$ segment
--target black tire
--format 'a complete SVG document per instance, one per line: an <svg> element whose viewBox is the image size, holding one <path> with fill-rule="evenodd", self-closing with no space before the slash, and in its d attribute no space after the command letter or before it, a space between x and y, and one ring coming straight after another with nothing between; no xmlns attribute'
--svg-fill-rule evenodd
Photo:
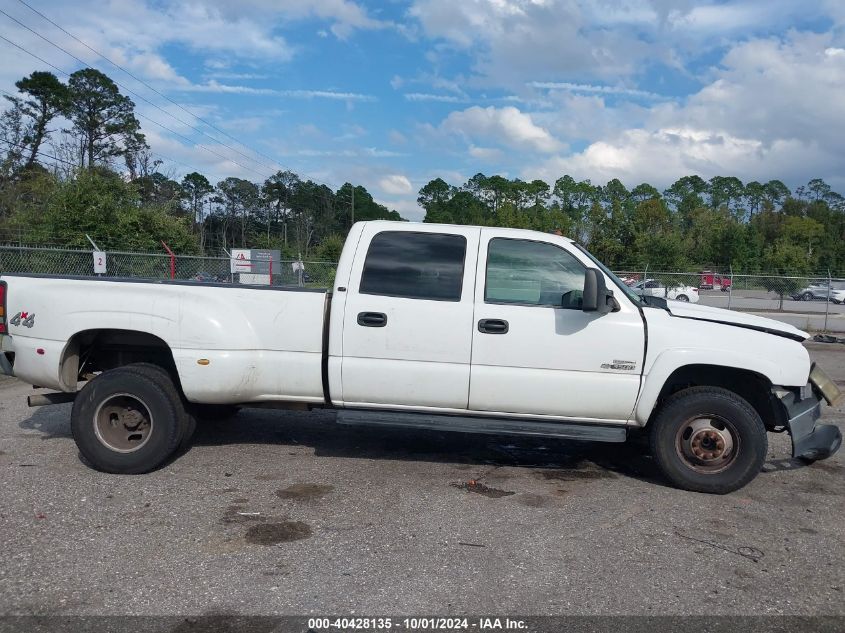
<svg viewBox="0 0 845 633"><path fill-rule="evenodd" d="M95 468L104 472L122 474L138 474L152 471L164 464L175 452L183 435L182 408L181 400L174 390L163 387L158 380L135 368L122 367L104 372L89 382L75 399L71 417L72 434L79 450L85 460ZM120 428L124 420L115 413L108 414L109 410L119 410L125 412L131 421L148 419L149 423L139 422L138 427L147 428L146 432L133 433ZM107 418L112 418L111 423L106 423ZM125 406L128 401L132 406Z"/></svg>
<svg viewBox="0 0 845 633"><path fill-rule="evenodd" d="M189 412L187 401L175 385L172 377L166 369L156 364L143 363L135 363L125 366L126 369L138 372L158 382L161 387L171 392L171 397L177 398L181 404L180 415L180 422L182 429L182 435L176 453L181 454L189 449L197 424L196 418Z"/></svg>
<svg viewBox="0 0 845 633"><path fill-rule="evenodd" d="M689 302L689 299L687 295L683 294L679 295L676 298L677 301L685 302Z"/></svg>
<svg viewBox="0 0 845 633"><path fill-rule="evenodd" d="M650 442L651 452L664 476L675 486L686 490L716 494L725 494L743 487L759 474L765 460L768 446L766 429L759 415L747 401L733 392L718 387L694 387L680 391L669 398L651 422Z"/></svg>
<svg viewBox="0 0 845 633"><path fill-rule="evenodd" d="M807 292L802 295L802 300L807 301L812 301L814 298L813 294L809 292Z"/></svg>
<svg viewBox="0 0 845 633"><path fill-rule="evenodd" d="M235 405L217 404L201 404L195 403L190 405L190 409L193 415L197 418L205 420L224 420L235 416L241 408Z"/></svg>

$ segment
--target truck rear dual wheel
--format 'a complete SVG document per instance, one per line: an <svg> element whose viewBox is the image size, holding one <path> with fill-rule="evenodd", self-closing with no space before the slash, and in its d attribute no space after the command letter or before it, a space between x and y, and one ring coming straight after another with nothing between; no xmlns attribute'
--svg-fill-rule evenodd
<svg viewBox="0 0 845 633"><path fill-rule="evenodd" d="M159 467L190 441L192 418L187 414L181 397L166 371L154 365L136 364L104 372L88 383L75 399L71 417L72 434L82 456L95 468L105 472L123 474L137 474L152 471Z"/></svg>
<svg viewBox="0 0 845 633"><path fill-rule="evenodd" d="M652 454L665 477L675 486L692 491L717 494L726 494L745 486L760 472L766 457L768 447L766 429L759 415L747 401L731 391L714 387L692 387L676 393L667 400L651 423L650 442Z"/></svg>

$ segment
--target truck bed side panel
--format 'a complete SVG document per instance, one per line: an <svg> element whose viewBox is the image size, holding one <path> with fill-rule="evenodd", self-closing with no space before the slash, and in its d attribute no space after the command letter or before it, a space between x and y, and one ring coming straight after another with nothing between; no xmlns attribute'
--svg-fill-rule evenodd
<svg viewBox="0 0 845 633"><path fill-rule="evenodd" d="M10 326L16 353L15 372L22 379L46 387L72 391L74 386L60 384L59 368L66 344L78 332L97 329L131 330L151 334L163 340L171 349L187 399L200 402L249 402L273 400L323 401L321 370L324 292L238 286L226 287L198 284L141 283L106 280L3 275L9 286L8 309L10 316L22 311L35 315L32 327ZM197 363L201 358L210 361L206 366Z"/></svg>

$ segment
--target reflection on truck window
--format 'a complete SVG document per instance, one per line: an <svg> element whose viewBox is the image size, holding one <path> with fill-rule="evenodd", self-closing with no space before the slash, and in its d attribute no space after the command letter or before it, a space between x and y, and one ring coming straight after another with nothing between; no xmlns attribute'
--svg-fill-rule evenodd
<svg viewBox="0 0 845 633"><path fill-rule="evenodd" d="M364 265L359 293L432 300L460 301L466 249L466 237L459 235L396 231L386 231L378 234L372 239Z"/></svg>
<svg viewBox="0 0 845 633"><path fill-rule="evenodd" d="M485 301L489 303L503 303L574 308L581 308L585 267L568 252L554 245L535 241L500 238L494 238L489 243L488 250L485 292Z"/></svg>

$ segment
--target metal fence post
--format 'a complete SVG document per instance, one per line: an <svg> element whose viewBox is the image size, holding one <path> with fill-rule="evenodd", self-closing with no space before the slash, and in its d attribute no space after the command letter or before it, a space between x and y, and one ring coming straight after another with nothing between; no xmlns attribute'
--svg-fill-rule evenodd
<svg viewBox="0 0 845 633"><path fill-rule="evenodd" d="M825 313L824 328L824 332L828 332L828 321L830 301L831 288L832 282L830 269L828 269L828 277L826 305Z"/></svg>
<svg viewBox="0 0 845 633"><path fill-rule="evenodd" d="M298 269L298 284L300 287L303 286L303 274L304 264L301 257L301 252L300 252L297 259Z"/></svg>
<svg viewBox="0 0 845 633"><path fill-rule="evenodd" d="M729 265L730 273L730 284L728 290L728 304L727 309L730 310L732 301L732 293L734 285L734 276L732 270L732 265Z"/></svg>
<svg viewBox="0 0 845 633"><path fill-rule="evenodd" d="M170 276L171 280L175 279L175 272L176 274L175 265L176 259L175 255L167 244L162 240L161 242L164 248L167 252L169 256L170 260Z"/></svg>

